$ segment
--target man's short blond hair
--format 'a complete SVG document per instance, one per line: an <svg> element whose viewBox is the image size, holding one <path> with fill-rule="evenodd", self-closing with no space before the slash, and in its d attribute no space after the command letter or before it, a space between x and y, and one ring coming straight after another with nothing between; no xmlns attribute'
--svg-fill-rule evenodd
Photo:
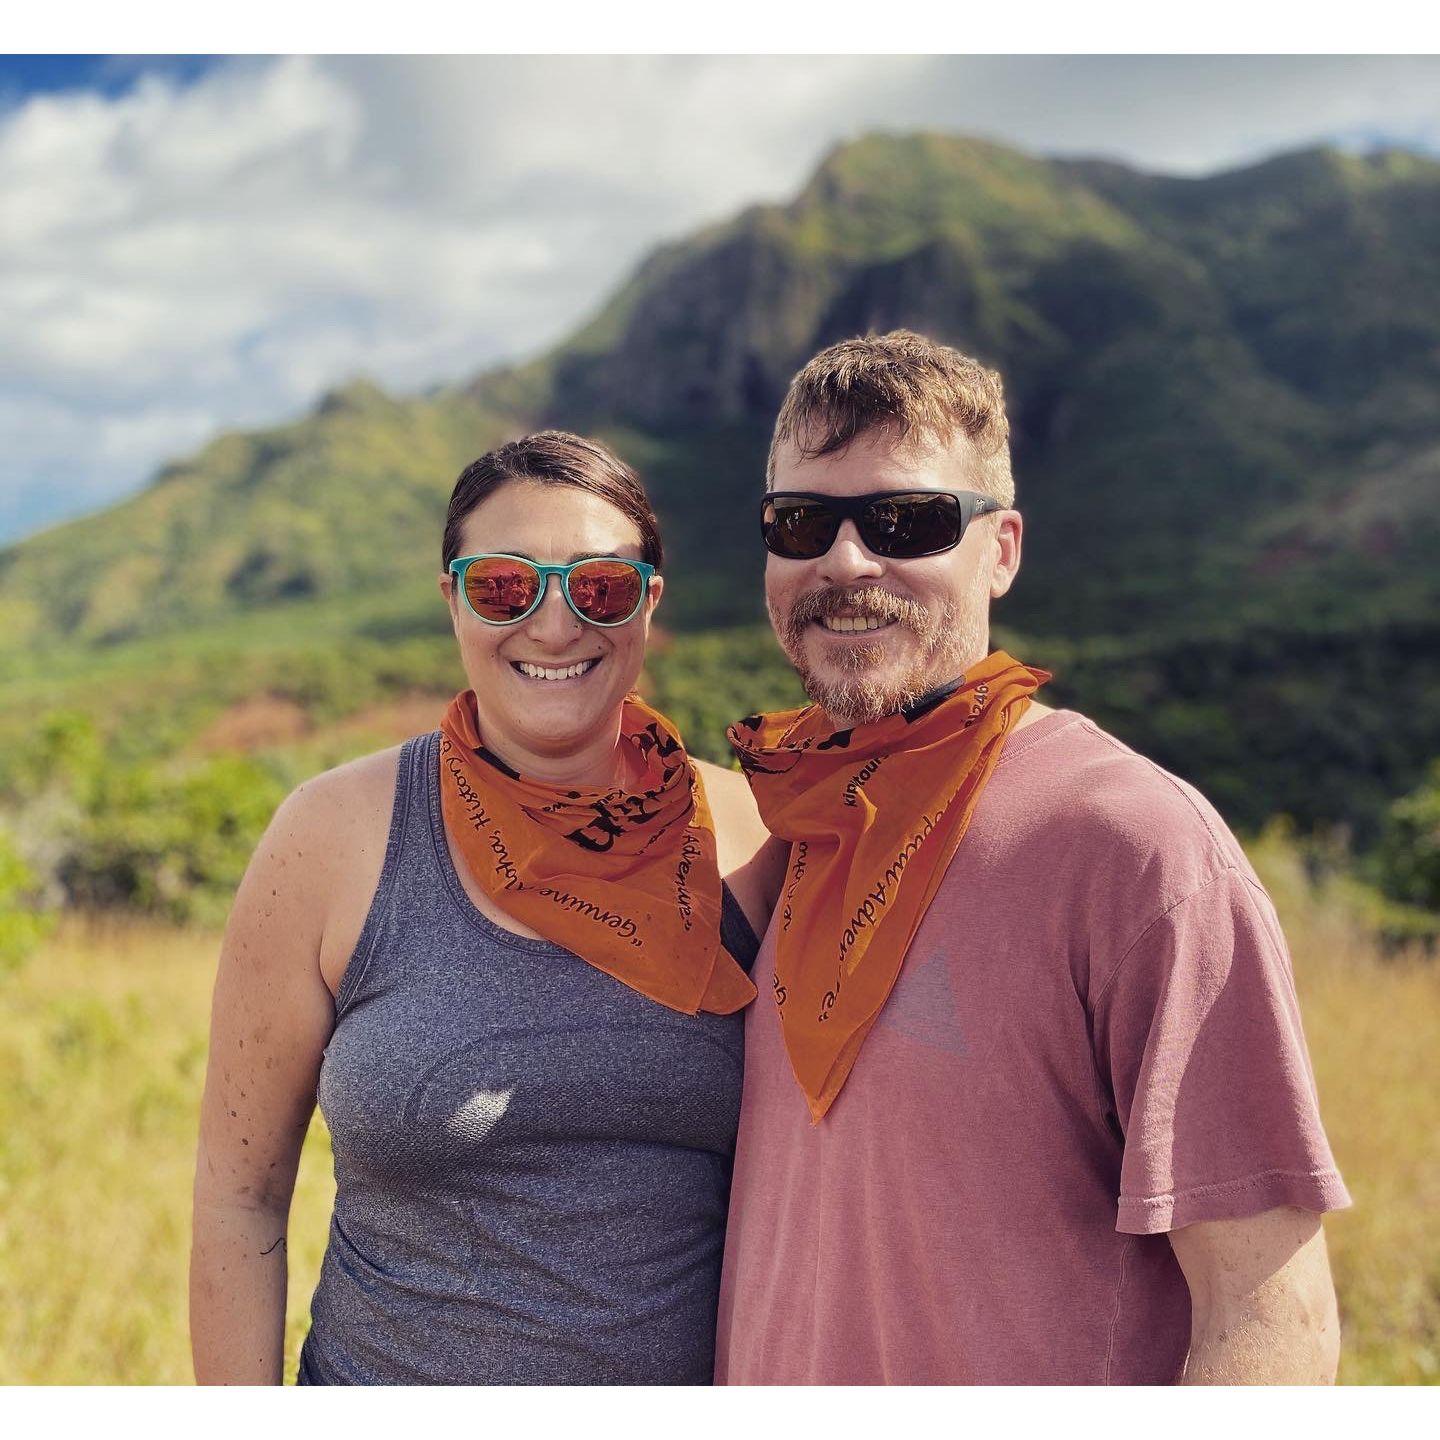
<svg viewBox="0 0 1440 1440"><path fill-rule="evenodd" d="M767 467L767 484L774 485L777 453L789 442L808 460L841 451L858 436L876 429L892 435L897 446L929 440L944 446L963 433L974 445L979 462L975 468L975 488L1013 507L1014 488L1009 451L1009 430L1000 375L955 349L904 329L837 342L812 358L793 378L775 425Z"/></svg>

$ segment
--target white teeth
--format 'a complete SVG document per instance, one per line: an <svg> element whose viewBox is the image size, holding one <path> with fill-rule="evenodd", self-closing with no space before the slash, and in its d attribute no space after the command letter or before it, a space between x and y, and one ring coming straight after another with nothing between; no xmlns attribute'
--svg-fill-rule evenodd
<svg viewBox="0 0 1440 1440"><path fill-rule="evenodd" d="M528 677L543 680L560 680L578 677L586 673L598 663L599 658L575 663L566 667L545 667L522 661L514 662L517 668Z"/></svg>
<svg viewBox="0 0 1440 1440"><path fill-rule="evenodd" d="M850 633L875 630L888 625L890 621L871 618L821 617L820 623L828 630L839 633Z"/></svg>

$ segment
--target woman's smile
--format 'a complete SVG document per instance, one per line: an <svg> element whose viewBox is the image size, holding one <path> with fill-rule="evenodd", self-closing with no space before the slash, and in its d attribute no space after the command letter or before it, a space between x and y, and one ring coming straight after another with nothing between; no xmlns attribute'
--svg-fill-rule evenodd
<svg viewBox="0 0 1440 1440"><path fill-rule="evenodd" d="M536 662L521 660L511 660L510 665L513 670L526 679L553 686L570 684L584 679L593 674L600 664L602 658L598 656L562 664Z"/></svg>

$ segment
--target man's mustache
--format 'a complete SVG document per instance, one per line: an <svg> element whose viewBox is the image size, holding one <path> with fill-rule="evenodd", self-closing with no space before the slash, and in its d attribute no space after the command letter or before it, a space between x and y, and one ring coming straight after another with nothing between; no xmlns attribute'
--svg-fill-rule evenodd
<svg viewBox="0 0 1440 1440"><path fill-rule="evenodd" d="M791 628L798 629L815 620L845 614L884 622L895 621L914 629L924 629L928 617L925 608L914 601L878 586L873 585L857 588L831 586L802 595L790 609L786 619Z"/></svg>

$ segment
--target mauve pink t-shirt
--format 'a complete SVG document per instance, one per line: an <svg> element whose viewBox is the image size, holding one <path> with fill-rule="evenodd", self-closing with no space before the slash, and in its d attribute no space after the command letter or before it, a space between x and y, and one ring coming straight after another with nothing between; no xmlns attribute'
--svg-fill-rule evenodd
<svg viewBox="0 0 1440 1440"><path fill-rule="evenodd" d="M1189 1345L1189 1293L1165 1232L1204 1220L1250 1216L1286 1204L1323 1212L1350 1203L1323 1133L1284 940L1270 902L1234 837L1200 794L1073 712L1055 712L1012 735L851 1075L825 1119L814 1127L788 1062L772 997L774 925L754 967L760 997L747 1015L745 1079L720 1299L716 1379L718 1384L1163 1383L1178 1379Z"/></svg>

